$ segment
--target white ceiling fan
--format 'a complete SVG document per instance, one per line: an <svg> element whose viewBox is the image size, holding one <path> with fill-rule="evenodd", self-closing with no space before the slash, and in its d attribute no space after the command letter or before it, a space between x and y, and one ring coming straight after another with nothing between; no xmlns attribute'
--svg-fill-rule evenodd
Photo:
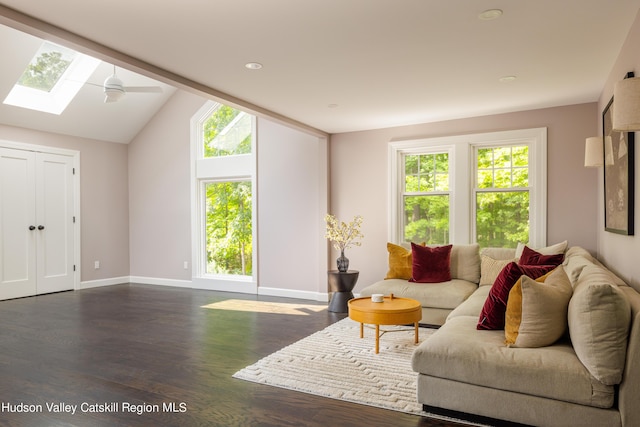
<svg viewBox="0 0 640 427"><path fill-rule="evenodd" d="M104 81L103 88L105 95L104 103L110 103L115 102L122 98L125 94L130 92L145 93L162 93L162 88L158 86L124 86L122 80L119 79L116 74L116 68L114 64L114 73Z"/></svg>

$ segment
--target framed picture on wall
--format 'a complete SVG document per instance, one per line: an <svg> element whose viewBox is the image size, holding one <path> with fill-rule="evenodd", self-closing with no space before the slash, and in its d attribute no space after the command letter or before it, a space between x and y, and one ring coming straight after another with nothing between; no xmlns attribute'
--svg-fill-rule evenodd
<svg viewBox="0 0 640 427"><path fill-rule="evenodd" d="M634 235L634 133L612 131L612 110L615 106L613 97L603 112L604 174L604 197L605 219L605 231L626 235ZM633 77L633 73L628 73L626 77Z"/></svg>

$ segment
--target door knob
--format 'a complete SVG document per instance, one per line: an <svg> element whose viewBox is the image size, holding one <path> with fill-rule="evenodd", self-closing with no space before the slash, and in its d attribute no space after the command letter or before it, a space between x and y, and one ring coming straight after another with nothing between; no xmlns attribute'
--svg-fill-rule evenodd
<svg viewBox="0 0 640 427"><path fill-rule="evenodd" d="M42 226L44 225L40 225L36 228L38 228L38 230L42 230L46 227Z"/></svg>
<svg viewBox="0 0 640 427"><path fill-rule="evenodd" d="M30 227L29 225L29 230L33 231L33 229L34 231L36 227L32 225Z"/></svg>

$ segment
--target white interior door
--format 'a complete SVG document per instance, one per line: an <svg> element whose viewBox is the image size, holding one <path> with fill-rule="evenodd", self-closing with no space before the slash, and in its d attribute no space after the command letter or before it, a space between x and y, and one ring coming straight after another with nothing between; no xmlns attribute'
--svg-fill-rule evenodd
<svg viewBox="0 0 640 427"><path fill-rule="evenodd" d="M73 158L69 156L12 149L0 147L0 300L74 289L74 217Z"/></svg>
<svg viewBox="0 0 640 427"><path fill-rule="evenodd" d="M25 151L0 148L0 299L14 298L36 294L36 238L35 229L29 230L35 223L35 153Z"/></svg>
<svg viewBox="0 0 640 427"><path fill-rule="evenodd" d="M37 248L37 294L56 292L73 289L73 264L74 260L73 253L73 161L71 157L53 154L37 153L36 158L36 222Z"/></svg>

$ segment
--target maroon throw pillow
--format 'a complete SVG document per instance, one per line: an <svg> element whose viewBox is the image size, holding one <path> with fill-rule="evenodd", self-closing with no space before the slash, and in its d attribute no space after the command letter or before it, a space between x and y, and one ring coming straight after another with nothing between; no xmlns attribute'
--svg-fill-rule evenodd
<svg viewBox="0 0 640 427"><path fill-rule="evenodd" d="M520 265L515 262L509 262L503 269L494 282L481 312L477 326L477 329L492 330L497 330L504 329L507 302L510 290L521 276L525 275L533 279L535 279L542 276L557 267L553 265L539 266L526 266Z"/></svg>
<svg viewBox="0 0 640 427"><path fill-rule="evenodd" d="M553 265L557 266L561 264L564 260L564 254L544 255L534 250L529 248L528 246L524 246L524 248L520 258L518 262L519 265Z"/></svg>
<svg viewBox="0 0 640 427"><path fill-rule="evenodd" d="M450 265L450 256L452 245L440 246L435 247L423 246L411 243L412 249L412 278L408 281L422 283L437 283L451 280Z"/></svg>

